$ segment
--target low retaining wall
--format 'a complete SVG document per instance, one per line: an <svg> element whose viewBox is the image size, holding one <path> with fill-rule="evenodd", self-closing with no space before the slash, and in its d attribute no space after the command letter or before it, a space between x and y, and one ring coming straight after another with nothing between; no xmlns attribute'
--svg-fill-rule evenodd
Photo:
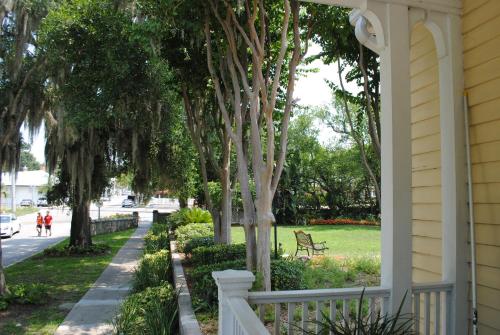
<svg viewBox="0 0 500 335"><path fill-rule="evenodd" d="M170 244L171 253L174 276L174 281L177 292L179 292L178 297L179 330L181 335L202 335L200 327L192 307L192 303L190 293L188 288L181 261L180 256L176 251L176 245L175 241L171 241Z"/></svg>
<svg viewBox="0 0 500 335"><path fill-rule="evenodd" d="M106 218L98 220L92 220L90 227L92 236L103 234L116 232L138 227L139 217L137 212L134 212L132 216L125 218L106 219Z"/></svg>
<svg viewBox="0 0 500 335"><path fill-rule="evenodd" d="M159 210L154 210L153 213L153 223L156 223L164 221L162 220L164 219L171 215L171 213L161 213L157 211Z"/></svg>

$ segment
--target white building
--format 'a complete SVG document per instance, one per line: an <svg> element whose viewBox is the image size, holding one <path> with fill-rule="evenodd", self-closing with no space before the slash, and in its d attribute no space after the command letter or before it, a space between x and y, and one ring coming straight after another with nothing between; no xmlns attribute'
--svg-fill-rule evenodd
<svg viewBox="0 0 500 335"><path fill-rule="evenodd" d="M29 199L36 203L40 197L45 197L46 188L45 187L49 181L49 174L43 170L36 171L19 171L17 174L15 184L15 202L18 206L23 199ZM2 173L2 191L7 194L2 194L2 206L9 206L11 203L11 191L12 179L10 173Z"/></svg>

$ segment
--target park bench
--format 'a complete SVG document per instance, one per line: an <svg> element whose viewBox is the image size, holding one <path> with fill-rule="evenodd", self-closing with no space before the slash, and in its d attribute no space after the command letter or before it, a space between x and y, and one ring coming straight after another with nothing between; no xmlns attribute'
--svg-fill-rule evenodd
<svg viewBox="0 0 500 335"><path fill-rule="evenodd" d="M297 249L295 255L296 256L298 252L302 250L306 250L309 257L309 250L311 250L313 255L324 254L324 251L328 249L326 246L326 241L315 243L313 242L311 234L307 234L300 230L301 231L294 231L295 236L297 244Z"/></svg>

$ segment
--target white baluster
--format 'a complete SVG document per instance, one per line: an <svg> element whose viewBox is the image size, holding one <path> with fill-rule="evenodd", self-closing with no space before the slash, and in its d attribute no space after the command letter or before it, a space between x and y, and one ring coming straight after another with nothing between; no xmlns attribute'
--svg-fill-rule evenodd
<svg viewBox="0 0 500 335"><path fill-rule="evenodd" d="M375 321L377 312L376 313L375 299L374 297L370 297L369 300L368 313L370 321L373 322Z"/></svg>
<svg viewBox="0 0 500 335"><path fill-rule="evenodd" d="M430 292L425 292L424 295L425 315L424 321L425 323L425 335L430 335L430 309L431 305L430 304Z"/></svg>
<svg viewBox="0 0 500 335"><path fill-rule="evenodd" d="M415 332L418 335L419 335L420 331L420 295L419 293L415 293L414 296L414 312L415 326L414 324Z"/></svg>
<svg viewBox="0 0 500 335"><path fill-rule="evenodd" d="M441 296L440 291L436 291L438 292L435 292L435 335L440 335L441 325L441 319L440 321L441 314L441 310L440 305L441 301Z"/></svg>
<svg viewBox="0 0 500 335"><path fill-rule="evenodd" d="M336 300L331 300L330 303L330 310L329 315L330 319L333 324L336 322L336 316L337 312L336 305ZM333 335L333 333L334 332L330 331L330 335Z"/></svg>
<svg viewBox="0 0 500 335"><path fill-rule="evenodd" d="M293 328L295 307L295 303L288 303L288 335L293 335Z"/></svg>
<svg viewBox="0 0 500 335"><path fill-rule="evenodd" d="M343 302L343 320L345 320L345 323L348 324L350 320L350 308L349 304L350 300L348 299L344 299Z"/></svg>
<svg viewBox="0 0 500 335"><path fill-rule="evenodd" d="M265 305L263 304L262 304L258 305L258 307L259 319L263 322L264 322L265 316Z"/></svg>
<svg viewBox="0 0 500 335"><path fill-rule="evenodd" d="M281 305L280 303L276 303L275 306L275 314L274 329L274 333L275 335L279 335L280 334L280 330L281 312Z"/></svg>
<svg viewBox="0 0 500 335"><path fill-rule="evenodd" d="M301 323L302 333L305 334L306 334L308 327L308 323L307 325L308 319L308 302L303 302L302 307L302 314Z"/></svg>
<svg viewBox="0 0 500 335"><path fill-rule="evenodd" d="M322 305L323 305L321 301L317 301L316 304L316 333L320 333L319 332L321 328L319 322L322 321L322 312L321 314Z"/></svg>

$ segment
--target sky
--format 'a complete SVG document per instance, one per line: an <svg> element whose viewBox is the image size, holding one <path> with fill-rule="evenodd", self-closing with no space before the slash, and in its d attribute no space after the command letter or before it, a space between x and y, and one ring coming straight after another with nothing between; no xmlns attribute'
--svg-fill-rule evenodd
<svg viewBox="0 0 500 335"><path fill-rule="evenodd" d="M318 106L327 105L331 100L331 91L324 79L338 83L338 74L336 64L325 65L321 60L316 60L310 64L301 66L302 68L311 69L316 69L318 72L311 72L304 76L299 77L296 84L295 91L295 97L300 105ZM40 163L45 163L44 151L45 143L44 135L46 131L42 128L33 138L31 145L31 152ZM322 124L318 122L317 126L320 131L320 141L327 144L334 136L331 130L326 127ZM311 56L320 52L320 46L312 44L309 49L307 56ZM26 141L29 141L29 136L26 129L22 129L23 135Z"/></svg>

